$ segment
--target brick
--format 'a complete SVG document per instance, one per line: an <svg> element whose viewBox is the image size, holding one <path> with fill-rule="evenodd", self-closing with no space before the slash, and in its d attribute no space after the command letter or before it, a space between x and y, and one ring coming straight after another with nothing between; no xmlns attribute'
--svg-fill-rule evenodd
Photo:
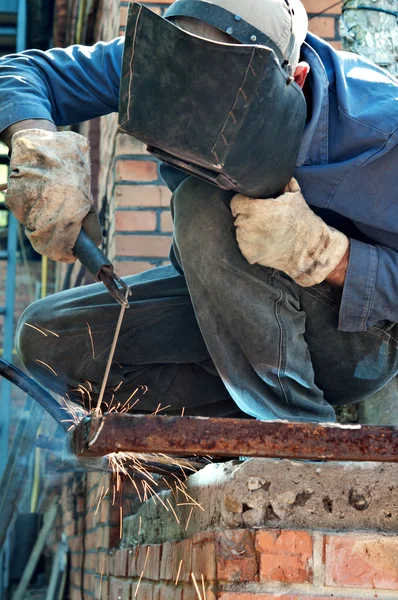
<svg viewBox="0 0 398 600"><path fill-rule="evenodd" d="M109 556L108 552L104 551L100 551L96 553L97 559L97 565L96 570L98 574L105 576L109 575Z"/></svg>
<svg viewBox="0 0 398 600"><path fill-rule="evenodd" d="M115 220L116 232L127 231L155 231L157 223L157 216L155 211L116 211L115 216Z"/></svg>
<svg viewBox="0 0 398 600"><path fill-rule="evenodd" d="M152 263L145 261L119 261L115 260L114 263L115 269L117 273L120 277L124 277L142 272L151 269L155 267Z"/></svg>
<svg viewBox="0 0 398 600"><path fill-rule="evenodd" d="M202 532L194 535L192 539L192 570L196 577L197 578L201 578L202 574L205 581L215 581L216 577L216 541L214 532Z"/></svg>
<svg viewBox="0 0 398 600"><path fill-rule="evenodd" d="M326 9L327 14L341 14L341 3L331 8L328 8L334 3L329 0L306 0L304 2L307 13L312 14L316 14Z"/></svg>
<svg viewBox="0 0 398 600"><path fill-rule="evenodd" d="M132 585L132 592L134 600L154 600L154 591L155 585L149 582L141 581L138 585L138 581ZM137 591L137 586L139 587Z"/></svg>
<svg viewBox="0 0 398 600"><path fill-rule="evenodd" d="M302 531L274 530L265 530L256 532L256 549L260 554L260 581L264 582L277 581L285 583L299 583L312 582L312 539L309 533Z"/></svg>
<svg viewBox="0 0 398 600"><path fill-rule="evenodd" d="M84 565L84 569L92 571L96 571L97 565L97 553L95 552L86 552L85 554Z"/></svg>
<svg viewBox="0 0 398 600"><path fill-rule="evenodd" d="M312 595L311 596L298 594L291 595L291 594L286 595L274 594L261 593L257 594L249 593L227 592L222 592L218 595L217 600L325 600L330 597L330 594L326 596ZM333 600L357 600L359 596L353 597L343 596L345 598L333 596Z"/></svg>
<svg viewBox="0 0 398 600"><path fill-rule="evenodd" d="M115 156L122 155L145 155L150 156L146 149L146 144L131 136L125 133L119 132L116 137L115 148Z"/></svg>
<svg viewBox="0 0 398 600"><path fill-rule="evenodd" d="M132 596L132 585L129 581L125 581L111 577L109 585L109 600L131 600Z"/></svg>
<svg viewBox="0 0 398 600"><path fill-rule="evenodd" d="M170 204L171 194L170 190L164 185L117 185L115 188L115 200L116 206L121 207L137 206L144 207L169 207Z"/></svg>
<svg viewBox="0 0 398 600"><path fill-rule="evenodd" d="M172 578L175 583L178 573L178 582L189 582L191 579L191 572L194 568L192 560L193 548L193 544L191 539L186 539L179 542L175 543L174 554L175 558L173 564L174 568ZM181 562L181 568L179 567Z"/></svg>
<svg viewBox="0 0 398 600"><path fill-rule="evenodd" d="M128 7L121 7L120 9L119 22L119 26L121 27L125 27L127 22L128 11Z"/></svg>
<svg viewBox="0 0 398 600"><path fill-rule="evenodd" d="M398 590L398 536L373 536L362 534L350 534L349 537L336 535L326 536L325 558L326 565L325 574L326 585L375 589Z"/></svg>
<svg viewBox="0 0 398 600"><path fill-rule="evenodd" d="M78 588L70 587L69 594L69 596L70 600L82 600L82 594L80 588Z"/></svg>
<svg viewBox="0 0 398 600"><path fill-rule="evenodd" d="M96 584L95 581L95 574L85 572L84 575L84 588L85 592L88 592L89 594L94 595L95 591Z"/></svg>
<svg viewBox="0 0 398 600"><path fill-rule="evenodd" d="M116 161L116 181L127 181L150 182L158 179L158 163L151 160L134 160L125 159Z"/></svg>
<svg viewBox="0 0 398 600"><path fill-rule="evenodd" d="M147 235L122 235L115 235L115 246L116 254L120 256L167 258L171 244L171 239L169 236Z"/></svg>
<svg viewBox="0 0 398 600"><path fill-rule="evenodd" d="M320 37L332 39L335 38L335 21L334 17L325 17L322 16L313 18L309 22L309 31L319 36Z"/></svg>
<svg viewBox="0 0 398 600"><path fill-rule="evenodd" d="M113 575L123 577L127 577L127 567L128 553L128 549L119 549L115 551L114 568L114 572L110 574Z"/></svg>
<svg viewBox="0 0 398 600"><path fill-rule="evenodd" d="M162 556L160 570L160 580L174 580L174 575L178 566L176 566L176 543L172 542L165 542L162 546Z"/></svg>
<svg viewBox="0 0 398 600"><path fill-rule="evenodd" d="M222 581L233 582L256 581L258 576L258 569L257 558L254 546L254 540L253 535L250 531L244 530L227 530L217 533L217 578Z"/></svg>
<svg viewBox="0 0 398 600"><path fill-rule="evenodd" d="M133 577L137 575L136 563L138 555L139 549L140 548L129 548L128 550L127 567L127 572L129 577Z"/></svg>
<svg viewBox="0 0 398 600"><path fill-rule="evenodd" d="M145 571L145 578L157 581L159 580L162 549L162 545L151 545L149 551Z"/></svg>
<svg viewBox="0 0 398 600"><path fill-rule="evenodd" d="M109 583L107 579L103 577L99 576L96 576L95 583L95 598L99 599L100 600L107 600L109 596Z"/></svg>
<svg viewBox="0 0 398 600"><path fill-rule="evenodd" d="M173 223L172 216L170 211L163 211L160 217L160 221L161 231L170 232L174 231L173 230Z"/></svg>
<svg viewBox="0 0 398 600"><path fill-rule="evenodd" d="M341 51L342 49L342 42L340 41L332 41L330 42L329 42L335 49Z"/></svg>
<svg viewBox="0 0 398 600"><path fill-rule="evenodd" d="M77 536L69 539L68 542L69 547L72 553L78 552L82 552L83 548L83 540L82 536Z"/></svg>
<svg viewBox="0 0 398 600"><path fill-rule="evenodd" d="M176 587L172 584L170 584L160 588L159 596L155 600L183 600L183 592L182 588ZM197 595L195 600L198 600Z"/></svg>

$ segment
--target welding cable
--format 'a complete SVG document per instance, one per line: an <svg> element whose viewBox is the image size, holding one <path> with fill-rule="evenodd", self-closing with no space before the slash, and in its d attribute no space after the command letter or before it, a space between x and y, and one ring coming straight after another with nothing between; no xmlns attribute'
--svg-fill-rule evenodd
<svg viewBox="0 0 398 600"><path fill-rule="evenodd" d="M24 391L34 400L39 403L42 407L57 423L65 432L70 428L70 422L64 422L72 417L56 400L47 390L15 366L0 358L0 375Z"/></svg>

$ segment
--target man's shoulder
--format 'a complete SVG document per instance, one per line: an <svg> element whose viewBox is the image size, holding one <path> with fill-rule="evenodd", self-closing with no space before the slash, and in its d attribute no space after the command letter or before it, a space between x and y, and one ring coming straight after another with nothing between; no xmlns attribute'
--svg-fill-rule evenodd
<svg viewBox="0 0 398 600"><path fill-rule="evenodd" d="M348 118L363 124L390 136L398 127L398 81L385 70L365 58L350 52L336 50L328 43L309 33L306 40L307 45L318 57L324 66L329 84L329 90L334 96L338 110Z"/></svg>

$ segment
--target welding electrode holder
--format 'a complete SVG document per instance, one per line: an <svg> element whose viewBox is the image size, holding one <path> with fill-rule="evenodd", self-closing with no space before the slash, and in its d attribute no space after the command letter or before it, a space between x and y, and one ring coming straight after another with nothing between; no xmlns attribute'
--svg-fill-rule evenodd
<svg viewBox="0 0 398 600"><path fill-rule="evenodd" d="M73 252L85 268L95 277L97 281L102 281L114 299L127 308L129 305L126 297L131 293L129 288L125 282L115 273L113 265L100 249L96 245L86 232L82 229L77 239Z"/></svg>

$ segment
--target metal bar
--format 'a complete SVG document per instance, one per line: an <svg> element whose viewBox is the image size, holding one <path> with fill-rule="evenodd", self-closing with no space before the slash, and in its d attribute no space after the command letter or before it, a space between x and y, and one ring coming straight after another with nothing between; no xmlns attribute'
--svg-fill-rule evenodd
<svg viewBox="0 0 398 600"><path fill-rule="evenodd" d="M160 452L172 455L185 456L199 455L265 457L341 461L371 461L398 462L398 427L300 423L273 421L268 422L248 419L154 416L112 413L99 417L85 417L72 433L72 450L79 456L102 456L116 451L152 453Z"/></svg>
<svg viewBox="0 0 398 600"><path fill-rule="evenodd" d="M16 385L44 408L46 411L64 431L68 431L73 420L73 416L71 412L67 410L67 407L62 407L54 397L43 387L37 382L12 364L0 358L0 377Z"/></svg>
<svg viewBox="0 0 398 600"><path fill-rule="evenodd" d="M26 49L26 37L27 17L27 13L26 0L18 0L17 28L16 47L16 51L17 53L21 52Z"/></svg>

